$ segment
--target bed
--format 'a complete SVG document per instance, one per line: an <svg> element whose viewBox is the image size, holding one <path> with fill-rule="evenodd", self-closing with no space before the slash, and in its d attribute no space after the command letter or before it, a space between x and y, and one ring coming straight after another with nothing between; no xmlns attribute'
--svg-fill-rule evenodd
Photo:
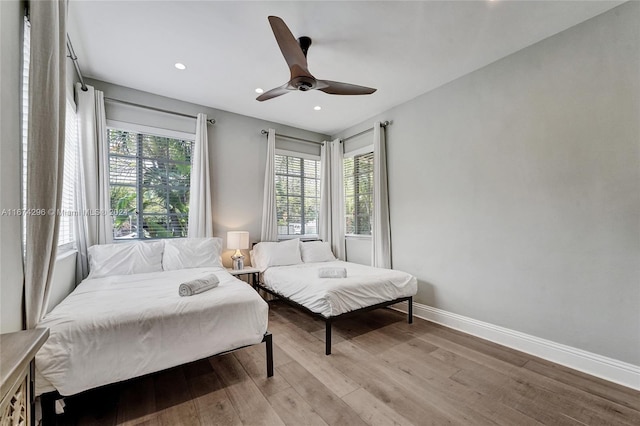
<svg viewBox="0 0 640 426"><path fill-rule="evenodd" d="M389 306L407 301L407 322L412 323L413 317L412 302L417 290L417 279L410 274L400 271L378 268L336 260L328 243L320 241L304 242L296 239L278 243L260 243L254 246L252 254L252 262L261 272L261 280L255 286L270 294L311 314L325 322L325 355L331 355L331 339L332 323L337 320L362 313L362 312ZM320 278L320 271L345 269L346 278Z"/></svg>
<svg viewBox="0 0 640 426"><path fill-rule="evenodd" d="M268 318L268 305L248 284L230 275L219 262L222 241L217 238L94 246L90 250L91 274L38 324L39 328L49 328L51 336L36 355L36 395L43 394L43 412L51 409L55 397L73 395L91 389L141 376L265 341L267 352L267 376L273 376L272 339L267 330ZM180 283L214 276L219 282L216 288L188 297L180 297L178 290Z"/></svg>

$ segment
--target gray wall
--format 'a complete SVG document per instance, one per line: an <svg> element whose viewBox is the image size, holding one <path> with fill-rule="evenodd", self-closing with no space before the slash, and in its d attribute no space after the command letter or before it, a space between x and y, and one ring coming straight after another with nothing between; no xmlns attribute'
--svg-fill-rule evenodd
<svg viewBox="0 0 640 426"><path fill-rule="evenodd" d="M118 99L194 115L201 111L216 120L216 125L209 126L210 158L212 178L214 234L225 239L227 230L246 230L250 232L250 240L256 242L260 240L265 161L266 157L266 136L261 134L261 129L274 128L277 133L318 141L327 140L327 136L220 110L213 109L95 80L87 80L87 82L105 93L105 97ZM154 112L138 108L119 105L106 102L107 119L127 121L157 127L161 127L190 132L195 132L195 120ZM234 251L224 251L222 260L227 267L231 265L230 257Z"/></svg>
<svg viewBox="0 0 640 426"><path fill-rule="evenodd" d="M639 3L630 2L395 108L339 134L344 137L371 126L374 120L393 120L387 131L393 262L394 267L415 274L419 279L418 302L640 366L640 112Z"/></svg>
<svg viewBox="0 0 640 426"><path fill-rule="evenodd" d="M20 153L21 141L20 120L21 110L22 32L24 3L17 1L0 1L0 66L0 103L0 210L21 208L21 168ZM2 333L20 330L22 326L22 311L23 283L21 235L21 217L0 216L0 329Z"/></svg>

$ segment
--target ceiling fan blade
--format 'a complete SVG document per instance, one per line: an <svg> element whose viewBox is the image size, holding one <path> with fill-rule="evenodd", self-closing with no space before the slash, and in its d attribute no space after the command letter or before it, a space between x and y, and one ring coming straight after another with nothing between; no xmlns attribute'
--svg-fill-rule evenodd
<svg viewBox="0 0 640 426"><path fill-rule="evenodd" d="M277 42L284 57L292 73L292 78L303 75L312 77L308 70L308 66L306 58L298 42L282 19L276 16L269 16L268 19Z"/></svg>
<svg viewBox="0 0 640 426"><path fill-rule="evenodd" d="M269 100L270 99L283 95L287 93L291 90L295 90L296 89L291 89L289 83L286 83L285 85L275 88L263 93L255 99L261 101Z"/></svg>
<svg viewBox="0 0 640 426"><path fill-rule="evenodd" d="M338 95L365 95L374 93L377 89L373 88L345 83L326 80L317 80L317 84L316 89L324 92L329 94Z"/></svg>

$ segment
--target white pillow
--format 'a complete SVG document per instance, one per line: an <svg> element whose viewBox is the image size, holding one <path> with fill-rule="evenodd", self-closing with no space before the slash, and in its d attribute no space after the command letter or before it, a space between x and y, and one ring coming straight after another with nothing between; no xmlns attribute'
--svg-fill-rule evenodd
<svg viewBox="0 0 640 426"><path fill-rule="evenodd" d="M212 237L210 238L191 238L169 239L164 240L165 247L162 262L164 271L183 269L205 267L223 267L220 257L222 250L222 238Z"/></svg>
<svg viewBox="0 0 640 426"><path fill-rule="evenodd" d="M127 275L162 271L162 262L164 243L161 241L148 242L118 243L113 244L95 245L89 248L88 252L90 273L88 278L97 278L115 275Z"/></svg>
<svg viewBox="0 0 640 426"><path fill-rule="evenodd" d="M304 242L300 244L301 254L302 259L304 263L317 262L325 262L337 260L333 254L329 243L320 241L312 241L310 242Z"/></svg>
<svg viewBox="0 0 640 426"><path fill-rule="evenodd" d="M253 266L263 271L272 266L284 266L298 264L302 263L300 252L300 240L297 239L280 242L262 242L255 245L253 249L253 255L252 260Z"/></svg>

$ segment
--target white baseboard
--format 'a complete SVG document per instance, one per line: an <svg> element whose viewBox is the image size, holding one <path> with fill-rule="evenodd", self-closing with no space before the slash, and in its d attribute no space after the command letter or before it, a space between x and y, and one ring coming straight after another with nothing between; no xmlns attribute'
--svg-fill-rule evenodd
<svg viewBox="0 0 640 426"><path fill-rule="evenodd" d="M494 342L568 367L633 389L640 390L640 366L634 365L565 345L460 315L414 302L413 307L414 316ZM406 313L406 303L395 304L393 308Z"/></svg>

